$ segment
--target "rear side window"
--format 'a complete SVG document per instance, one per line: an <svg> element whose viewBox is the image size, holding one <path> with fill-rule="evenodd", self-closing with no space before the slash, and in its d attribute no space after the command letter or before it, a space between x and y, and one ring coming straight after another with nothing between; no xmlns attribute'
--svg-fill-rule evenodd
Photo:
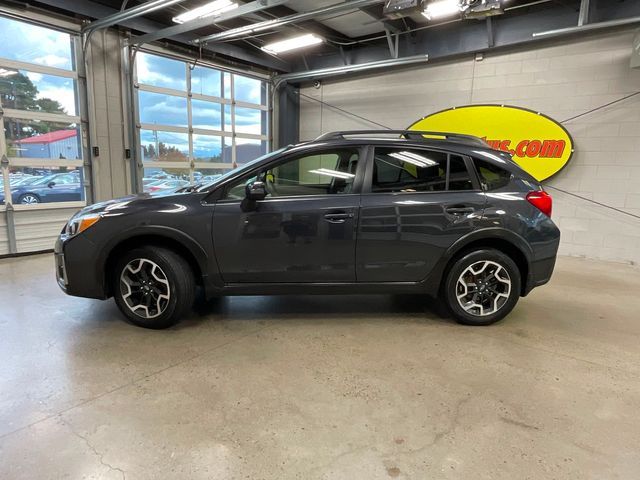
<svg viewBox="0 0 640 480"><path fill-rule="evenodd" d="M417 149L391 148L375 148L372 187L371 191L375 193L388 193L401 192L405 193L422 192L432 192L452 190L472 190L473 186L463 158L457 155L441 152Z"/></svg>
<svg viewBox="0 0 640 480"><path fill-rule="evenodd" d="M512 173L498 166L488 162L476 159L474 161L484 190L493 190L504 187L511 181Z"/></svg>

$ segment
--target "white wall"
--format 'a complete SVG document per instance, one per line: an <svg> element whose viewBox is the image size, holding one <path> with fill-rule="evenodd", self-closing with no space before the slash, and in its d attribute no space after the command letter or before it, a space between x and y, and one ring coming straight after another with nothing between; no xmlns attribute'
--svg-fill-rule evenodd
<svg viewBox="0 0 640 480"><path fill-rule="evenodd" d="M92 156L92 165L94 196L96 201L100 201L123 196L132 192L131 169L131 160L125 158L125 148L128 148L127 118L123 110L123 83L124 74L122 70L123 38L119 32L110 29L100 31L93 35L89 51L90 67L88 71L89 97L89 121L93 146L99 146L100 156Z"/></svg>
<svg viewBox="0 0 640 480"><path fill-rule="evenodd" d="M475 103L503 103L534 109L561 121L640 90L640 70L632 70L629 66L634 31L627 30L575 39L563 39L554 44L502 53L490 53L481 61L468 59L336 82L327 81L318 89L311 86L301 89L300 138L305 141L331 130L378 127L304 97L310 96L393 128L405 128L423 116L449 107ZM548 185L557 187L640 216L640 95L565 124L574 139L576 152L565 169L548 181ZM640 264L640 220L613 211L550 189L554 197L554 219L562 231L561 253L622 262Z"/></svg>

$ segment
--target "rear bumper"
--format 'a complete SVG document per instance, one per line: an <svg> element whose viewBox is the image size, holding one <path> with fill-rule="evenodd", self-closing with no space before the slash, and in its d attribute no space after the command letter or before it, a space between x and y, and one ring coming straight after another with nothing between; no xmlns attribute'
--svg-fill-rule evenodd
<svg viewBox="0 0 640 480"><path fill-rule="evenodd" d="M534 288L546 284L551 278L556 262L556 256L539 260L530 263L529 268L528 277L521 296L526 296Z"/></svg>

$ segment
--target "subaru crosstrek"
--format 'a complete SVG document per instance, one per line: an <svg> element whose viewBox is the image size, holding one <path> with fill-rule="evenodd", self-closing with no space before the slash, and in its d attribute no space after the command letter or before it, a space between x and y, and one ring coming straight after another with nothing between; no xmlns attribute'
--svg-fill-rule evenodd
<svg viewBox="0 0 640 480"><path fill-rule="evenodd" d="M122 313L134 324L150 328L165 328L177 322L193 305L196 289L201 287L206 298L230 295L316 294L421 294L441 298L454 318L462 324L487 325L501 319L511 311L520 297L550 280L561 234L551 219L552 199L535 179L519 167L507 153L492 149L478 137L438 132L394 131L356 131L328 133L315 140L277 150L227 173L209 184L190 186L171 193L137 195L87 206L72 217L55 243L57 281L69 295L101 299L113 296Z"/></svg>

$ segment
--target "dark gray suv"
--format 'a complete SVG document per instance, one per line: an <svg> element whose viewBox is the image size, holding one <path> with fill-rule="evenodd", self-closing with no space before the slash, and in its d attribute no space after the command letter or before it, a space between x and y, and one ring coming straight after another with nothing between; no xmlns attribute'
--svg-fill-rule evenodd
<svg viewBox="0 0 640 480"><path fill-rule="evenodd" d="M176 323L192 306L197 287L201 287L207 298L229 295L308 294L378 294L411 293L439 296L459 323L485 326L502 318L512 310L519 298L551 278L561 233L551 220L551 199L538 182L515 164L507 153L492 149L479 138L439 132L391 131L332 132L313 141L280 149L228 173L212 183L187 187L177 192L131 196L86 207L71 218L56 243L55 253L58 284L70 295L104 299L114 296L119 308L132 323L149 328L164 328Z"/></svg>

